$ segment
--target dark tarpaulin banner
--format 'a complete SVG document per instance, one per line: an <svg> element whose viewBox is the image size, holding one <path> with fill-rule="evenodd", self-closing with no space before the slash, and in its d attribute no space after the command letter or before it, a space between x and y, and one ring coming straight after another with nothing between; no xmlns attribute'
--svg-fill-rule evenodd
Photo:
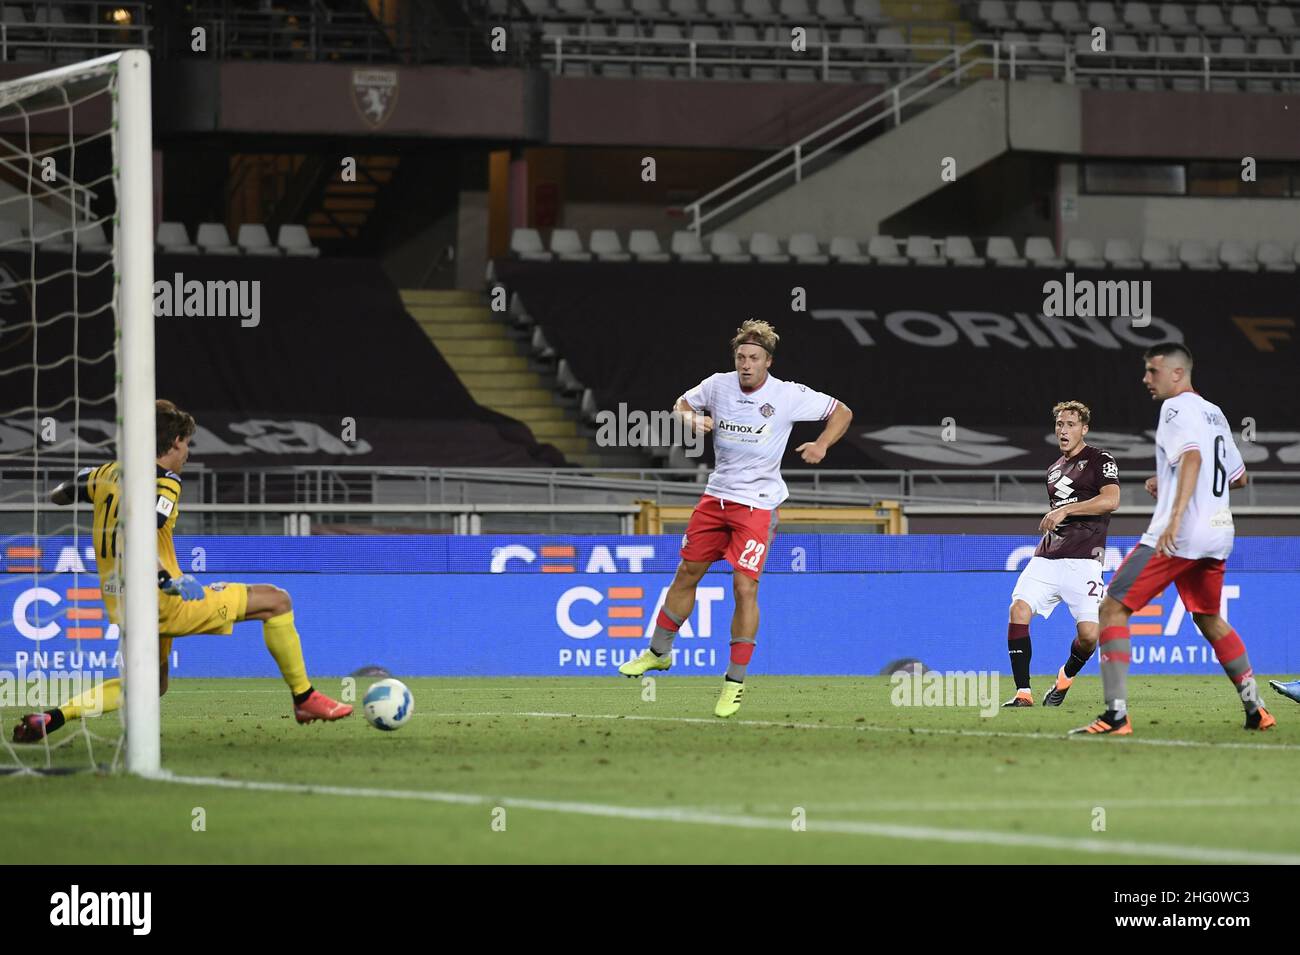
<svg viewBox="0 0 1300 955"><path fill-rule="evenodd" d="M193 454L209 468L291 465L560 466L564 457L552 447L537 444L525 425L477 405L439 352L405 310L397 292L376 261L357 260L267 259L238 257L157 256L155 281L168 283L160 307L175 314L156 317L156 390L196 416L200 426ZM76 283L69 273L70 255L0 255L0 455L9 458L31 454L33 385L38 408L61 425L57 442L42 445L42 455L72 454L74 409L79 411L82 455L95 453L89 442L103 442L114 430L113 373L112 267L106 258L81 253ZM38 321L50 323L32 332L31 318L33 288ZM31 371L34 345L41 370L34 383ZM74 352L74 325L80 362L62 361ZM205 316L185 315L201 301ZM74 308L83 318L55 318ZM191 299L192 283L202 283L202 293Z"/></svg>
<svg viewBox="0 0 1300 955"><path fill-rule="evenodd" d="M728 342L743 319L758 318L773 322L781 336L771 373L829 393L851 406L855 417L849 434L821 466L926 469L960 467L1012 469L1045 467L1055 455L1050 409L1058 400L1079 399L1092 409L1091 443L1109 449L1122 461L1151 463L1157 407L1142 384L1142 353L1148 345L1172 339L1187 344L1195 356L1196 390L1221 406L1237 432L1249 426L1250 441L1240 441L1247 463L1257 468L1300 469L1300 423L1296 316L1300 276L1214 272L1084 271L1021 269L896 267L848 265L545 263L497 260L497 276L540 323L547 338L606 409L669 409L676 398L709 374L733 368ZM1149 323L1137 328L1127 311L1045 317L1045 282L1060 282L1063 300L1083 305L1084 282L1151 282L1131 289L1150 303ZM817 436L818 424L797 425L788 447ZM1093 285L1092 308L1123 302ZM783 466L803 466L789 449ZM802 293L807 310L791 310Z"/></svg>

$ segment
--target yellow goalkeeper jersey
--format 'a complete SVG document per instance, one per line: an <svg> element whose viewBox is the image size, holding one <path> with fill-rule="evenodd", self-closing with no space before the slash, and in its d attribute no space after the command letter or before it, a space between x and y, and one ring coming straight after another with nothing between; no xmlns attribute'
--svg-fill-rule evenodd
<svg viewBox="0 0 1300 955"><path fill-rule="evenodd" d="M111 462L95 468L86 468L77 474L77 498L94 506L92 531L102 598L111 621L121 623L118 607L121 590L119 571L122 543L119 524L121 497L121 469L119 462ZM155 510L158 539L157 547L160 564L172 578L181 576L173 541L173 530L178 517L181 480L178 474L156 465L156 491Z"/></svg>

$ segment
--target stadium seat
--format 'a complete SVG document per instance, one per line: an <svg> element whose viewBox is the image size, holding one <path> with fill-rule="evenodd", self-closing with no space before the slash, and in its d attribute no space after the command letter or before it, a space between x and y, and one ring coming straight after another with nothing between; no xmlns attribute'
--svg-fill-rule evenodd
<svg viewBox="0 0 1300 955"><path fill-rule="evenodd" d="M729 21L735 19L738 14L735 0L705 0L704 10L706 15L722 21Z"/></svg>
<svg viewBox="0 0 1300 955"><path fill-rule="evenodd" d="M1060 33L1041 33L1037 38L1036 42L1038 58L1059 62L1063 60L1068 46L1067 39Z"/></svg>
<svg viewBox="0 0 1300 955"><path fill-rule="evenodd" d="M192 244L184 223L174 222L160 222L156 234L156 241L159 251L170 254L199 254L199 246Z"/></svg>
<svg viewBox="0 0 1300 955"><path fill-rule="evenodd" d="M590 241L590 250L598 261L622 262L630 262L633 256L623 251L617 232L606 229L592 230Z"/></svg>
<svg viewBox="0 0 1300 955"><path fill-rule="evenodd" d="M1141 33L1152 33L1157 31L1159 27L1153 16L1148 3L1144 2L1125 2L1123 9L1123 21L1130 30Z"/></svg>
<svg viewBox="0 0 1300 955"><path fill-rule="evenodd" d="M851 18L846 7L844 0L816 0L815 5L816 16L822 21L833 24L850 22Z"/></svg>
<svg viewBox="0 0 1300 955"><path fill-rule="evenodd" d="M1197 239L1188 239L1180 242L1178 255L1179 259L1187 268L1198 271L1211 271L1219 269L1219 264L1204 241Z"/></svg>
<svg viewBox="0 0 1300 955"><path fill-rule="evenodd" d="M720 231L712 234L709 240L709 250L719 262L740 263L751 261L751 256L743 251L738 237L733 233L726 231Z"/></svg>
<svg viewBox="0 0 1300 955"><path fill-rule="evenodd" d="M1285 247L1280 243L1270 240L1264 240L1258 244L1256 255L1257 260L1266 272L1296 272L1296 264L1292 260Z"/></svg>
<svg viewBox="0 0 1300 955"><path fill-rule="evenodd" d="M1259 271L1259 265L1251 251L1245 243L1235 240L1225 240L1219 244L1218 255L1219 260L1229 271L1255 272Z"/></svg>
<svg viewBox="0 0 1300 955"><path fill-rule="evenodd" d="M985 259L977 255L969 236L947 236L944 241L943 255L950 260L953 265L961 267L979 267L985 265Z"/></svg>
<svg viewBox="0 0 1300 955"><path fill-rule="evenodd" d="M1297 26L1293 12L1290 8L1282 6L1270 6L1266 12L1265 21L1269 29L1280 36L1287 37L1300 34L1300 27Z"/></svg>
<svg viewBox="0 0 1300 955"><path fill-rule="evenodd" d="M668 17L684 20L692 20L698 18L702 15L699 4L696 0L668 0L666 7Z"/></svg>
<svg viewBox="0 0 1300 955"><path fill-rule="evenodd" d="M280 250L271 243L270 237L265 225L258 223L253 224L241 224L238 229L237 236L237 245L246 255L265 256L277 256L281 254Z"/></svg>
<svg viewBox="0 0 1300 955"><path fill-rule="evenodd" d="M856 239L849 237L837 236L832 238L829 248L830 257L837 262L847 264L869 264L871 260L869 256L863 254Z"/></svg>
<svg viewBox="0 0 1300 955"><path fill-rule="evenodd" d="M806 24L811 23L814 19L814 14L812 10L810 0L777 0L777 15L783 21L793 21Z"/></svg>
<svg viewBox="0 0 1300 955"><path fill-rule="evenodd" d="M595 425L599 416L600 409L592 390L589 388L584 390L579 402L579 413L584 422L590 425Z"/></svg>
<svg viewBox="0 0 1300 955"><path fill-rule="evenodd" d="M1232 7L1230 15L1231 29L1240 34L1256 36L1269 33L1269 27L1262 23L1255 7L1249 4L1237 4Z"/></svg>
<svg viewBox="0 0 1300 955"><path fill-rule="evenodd" d="M1120 28L1121 22L1113 2L1088 2L1086 10L1086 19L1088 24L1092 26L1100 26L1106 29L1108 33L1114 32Z"/></svg>
<svg viewBox="0 0 1300 955"><path fill-rule="evenodd" d="M1042 4L1036 0L1018 0L1015 5L1014 12L1015 18L1022 28L1030 30L1048 30L1052 25L1044 12Z"/></svg>
<svg viewBox="0 0 1300 955"><path fill-rule="evenodd" d="M517 328L527 330L535 324L533 317L528 313L520 295L516 292L510 295L508 313L511 317L511 324Z"/></svg>
<svg viewBox="0 0 1300 955"><path fill-rule="evenodd" d="M1257 40L1255 46L1255 53L1261 56L1276 57L1280 59L1285 57L1285 51L1283 45L1282 40L1276 37L1264 37Z"/></svg>
<svg viewBox="0 0 1300 955"><path fill-rule="evenodd" d="M795 261L802 264L825 264L829 262L829 256L821 252L819 244L815 236L810 233L799 233L791 236L788 243L788 251Z"/></svg>
<svg viewBox="0 0 1300 955"><path fill-rule="evenodd" d="M908 237L906 244L906 254L915 264L925 266L942 266L947 264L946 259L938 249L936 241L928 236L913 235Z"/></svg>
<svg viewBox="0 0 1300 955"><path fill-rule="evenodd" d="M1194 20L1197 28L1202 32L1214 35L1220 35L1233 32L1233 28L1224 20L1222 11L1218 4L1201 3L1196 5ZM1250 13L1254 14L1253 8Z"/></svg>
<svg viewBox="0 0 1300 955"><path fill-rule="evenodd" d="M583 249L580 237L577 230L557 228L552 231L550 243L550 251L561 261L591 261L593 257L591 253Z"/></svg>
<svg viewBox="0 0 1300 955"><path fill-rule="evenodd" d="M883 12L881 0L852 0L851 9L851 15L853 19L864 22L869 26L879 27L890 23L890 18Z"/></svg>
<svg viewBox="0 0 1300 955"><path fill-rule="evenodd" d="M1016 28L1016 20L1008 14L1006 3L1001 0L981 0L977 6L976 18L992 30L1002 31Z"/></svg>
<svg viewBox="0 0 1300 955"><path fill-rule="evenodd" d="M987 239L985 253L987 257L995 266L1004 267L1024 267L1028 264L1028 260L1020 256L1012 239L1004 236L992 236Z"/></svg>
<svg viewBox="0 0 1300 955"><path fill-rule="evenodd" d="M286 255L316 258L320 255L321 250L312 243L310 236L305 226L299 225L287 224L281 226L277 238L277 245Z"/></svg>
<svg viewBox="0 0 1300 955"><path fill-rule="evenodd" d="M530 338L530 348L532 356L540 362L549 362L555 360L557 356L555 351L547 339L540 325L534 325Z"/></svg>
<svg viewBox="0 0 1300 955"><path fill-rule="evenodd" d="M511 236L511 251L520 259L534 261L549 261L554 257L551 253L545 250L539 231L532 228L515 228Z"/></svg>
<svg viewBox="0 0 1300 955"><path fill-rule="evenodd" d="M585 385L576 377L566 359L560 358L556 370L556 390L567 396L576 397L580 396L586 389Z"/></svg>
<svg viewBox="0 0 1300 955"><path fill-rule="evenodd" d="M628 243L628 250L638 262L667 262L671 260L671 256L662 250L657 234L651 230L640 229L631 231Z"/></svg>
<svg viewBox="0 0 1300 955"><path fill-rule="evenodd" d="M704 248L698 235L692 231L680 230L673 233L670 244L671 253L681 262L710 262L714 259Z"/></svg>
<svg viewBox="0 0 1300 955"><path fill-rule="evenodd" d="M756 232L751 236L749 244L749 253L757 262L777 264L791 262L791 257L781 251L779 240L771 234L762 232Z"/></svg>
<svg viewBox="0 0 1300 955"><path fill-rule="evenodd" d="M74 250L73 231L70 224L62 222L35 223L32 232L32 239L43 252L70 252ZM97 223L83 225L76 229L76 249L80 251L100 252L112 249L105 237L102 226Z"/></svg>
<svg viewBox="0 0 1300 955"><path fill-rule="evenodd" d="M203 223L197 228L196 243L205 254L228 255L239 255L239 249L230 242L230 237L225 225L221 223Z"/></svg>
<svg viewBox="0 0 1300 955"><path fill-rule="evenodd" d="M1143 263L1137 251L1132 242L1126 239L1107 239L1104 244L1103 257L1108 265L1114 268L1125 269L1143 269Z"/></svg>
<svg viewBox="0 0 1300 955"><path fill-rule="evenodd" d="M1162 30L1180 35L1197 33L1197 28L1189 18L1186 10L1181 3L1164 3L1160 5L1159 23Z"/></svg>
<svg viewBox="0 0 1300 955"><path fill-rule="evenodd" d="M1181 263L1175 255L1171 244L1164 240L1147 238L1143 241L1141 257L1149 268L1157 270L1176 270L1181 268Z"/></svg>
<svg viewBox="0 0 1300 955"><path fill-rule="evenodd" d="M1026 239L1024 250L1024 254L1032 267L1063 269L1066 264L1065 260L1057 255L1056 251L1050 239L1039 236L1033 236Z"/></svg>
<svg viewBox="0 0 1300 955"><path fill-rule="evenodd" d="M1085 25L1081 16L1078 4L1069 0L1055 0L1051 5L1050 18L1056 26L1068 32L1080 31L1091 25Z"/></svg>
<svg viewBox="0 0 1300 955"><path fill-rule="evenodd" d="M1105 267L1105 261L1101 256L1092 240L1080 237L1068 239L1066 246L1065 257L1071 267L1083 269L1100 269Z"/></svg>
<svg viewBox="0 0 1300 955"><path fill-rule="evenodd" d="M740 0L742 18L757 21L766 21L775 19L775 13L773 3L769 0Z"/></svg>
<svg viewBox="0 0 1300 955"><path fill-rule="evenodd" d="M911 54L906 47L906 40L902 30L894 27L882 27L876 31L875 43L891 47L881 52L886 58L894 60L907 60Z"/></svg>
<svg viewBox="0 0 1300 955"><path fill-rule="evenodd" d="M910 262L906 257L899 254L896 240L892 237L878 235L872 237L869 241L867 251L872 260L881 265L906 265Z"/></svg>

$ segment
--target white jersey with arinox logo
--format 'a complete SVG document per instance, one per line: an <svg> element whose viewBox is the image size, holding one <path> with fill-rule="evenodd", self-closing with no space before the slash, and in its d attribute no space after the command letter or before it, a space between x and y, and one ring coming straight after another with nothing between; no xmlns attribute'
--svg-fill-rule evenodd
<svg viewBox="0 0 1300 955"><path fill-rule="evenodd" d="M1219 407L1190 390L1166 400L1161 405L1156 435L1157 455L1157 501L1150 525L1140 542L1153 548L1168 524L1176 495L1179 460L1190 449L1200 450L1201 463L1194 492L1183 515L1175 542L1174 556L1189 559L1211 558L1226 559L1233 549L1234 527L1229 505L1229 484L1244 474L1245 466L1226 418Z"/></svg>
<svg viewBox="0 0 1300 955"><path fill-rule="evenodd" d="M838 405L838 400L800 384L780 380L769 374L761 387L750 393L742 391L736 371L713 374L681 397L694 409L712 416L715 463L705 493L724 500L763 509L775 509L788 497L788 490L781 476L780 468L793 422L826 420Z"/></svg>

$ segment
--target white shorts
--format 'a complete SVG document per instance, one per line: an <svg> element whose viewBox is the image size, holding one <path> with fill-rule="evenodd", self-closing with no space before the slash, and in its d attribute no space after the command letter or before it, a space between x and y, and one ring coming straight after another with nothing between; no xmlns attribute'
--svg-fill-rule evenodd
<svg viewBox="0 0 1300 955"><path fill-rule="evenodd" d="M1102 579L1102 564L1090 558L1072 558L1050 559L1034 556L1023 570L1013 590L1012 601L1021 600L1029 606L1034 614L1048 618L1058 603L1064 600L1076 622L1098 622L1099 607L1105 589Z"/></svg>

